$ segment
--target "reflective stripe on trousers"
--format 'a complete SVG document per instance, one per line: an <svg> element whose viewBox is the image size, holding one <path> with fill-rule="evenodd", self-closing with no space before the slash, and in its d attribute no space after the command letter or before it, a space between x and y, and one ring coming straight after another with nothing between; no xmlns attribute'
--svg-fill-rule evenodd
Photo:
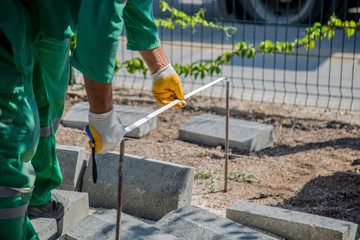
<svg viewBox="0 0 360 240"><path fill-rule="evenodd" d="M0 208L0 219L11 219L19 217L24 216L27 210L28 204L28 203L21 206L13 208L9 208L3 209Z"/></svg>
<svg viewBox="0 0 360 240"><path fill-rule="evenodd" d="M20 196L20 195L25 193L29 193L33 191L33 188L19 188L4 186L0 186L0 198L4 198L11 197Z"/></svg>
<svg viewBox="0 0 360 240"><path fill-rule="evenodd" d="M60 124L61 118L56 118L54 119L53 119L50 126L46 127L41 127L40 132L40 137L46 137L52 135L55 131L54 129Z"/></svg>
<svg viewBox="0 0 360 240"><path fill-rule="evenodd" d="M0 220L5 219L11 219L20 217L25 215L28 205L28 201L27 203L21 206L16 207L12 208L0 208ZM33 191L33 188L19 188L4 186L0 186L0 198L4 198L15 197L19 196L23 194L30 193Z"/></svg>

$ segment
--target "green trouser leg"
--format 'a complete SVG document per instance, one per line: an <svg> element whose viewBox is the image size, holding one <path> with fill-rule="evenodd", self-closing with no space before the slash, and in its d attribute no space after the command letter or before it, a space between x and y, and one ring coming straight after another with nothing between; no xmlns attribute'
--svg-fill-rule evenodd
<svg viewBox="0 0 360 240"><path fill-rule="evenodd" d="M38 240L37 235L31 223L25 213L21 216L9 219L1 219L0 215L0 239L12 240L20 240L24 239L31 240ZM4 198L0 201L2 206L8 205L8 209L14 207L14 203L19 204L20 202L20 206L16 208L18 208L24 205L26 206L30 199L32 193L28 193L21 196L17 197ZM0 211L1 213L1 208Z"/></svg>
<svg viewBox="0 0 360 240"><path fill-rule="evenodd" d="M31 160L35 153L37 147L40 131L38 113L35 98L33 93L31 67L32 69L32 53L30 48L27 56L28 68L24 67L16 67L12 59L14 54L11 49L11 45L0 29L0 239L14 240L33 239L38 239L36 234L30 222L27 217L27 207L30 200L35 178L34 170L31 164Z"/></svg>
<svg viewBox="0 0 360 240"><path fill-rule="evenodd" d="M40 120L40 138L36 154L32 160L32 164L36 173L36 177L35 186L31 200L30 205L35 206L44 204L51 200L51 191L61 184L62 178L58 161L55 150L56 143L55 138L55 133L63 112L69 77L69 44L68 40L60 41L54 39L46 38L33 45L34 57L34 69L33 78L34 92L38 108Z"/></svg>

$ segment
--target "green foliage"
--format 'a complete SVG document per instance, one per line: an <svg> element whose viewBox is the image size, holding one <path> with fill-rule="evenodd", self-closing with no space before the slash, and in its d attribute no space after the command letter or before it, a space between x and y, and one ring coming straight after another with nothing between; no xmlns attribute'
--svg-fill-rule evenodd
<svg viewBox="0 0 360 240"><path fill-rule="evenodd" d="M195 174L195 176L196 178L211 179L211 183L209 187L210 188L210 192L215 192L217 187L217 183L219 179L219 177L218 175L214 175L213 170L210 171L206 169L205 170L197 171Z"/></svg>
<svg viewBox="0 0 360 240"><path fill-rule="evenodd" d="M241 57L242 59L254 57L257 52L274 54L279 53L287 54L292 52L299 48L303 47L309 51L315 47L315 42L325 38L332 39L335 33L335 29L343 29L345 33L349 38L355 34L355 31L360 29L360 22L350 21L342 21L333 14L325 26L318 22L306 29L306 36L301 39L296 39L291 42L273 42L269 40L262 41L256 46L242 42L235 43L232 48L232 51L223 53L211 61L203 62L195 62L183 65L176 63L173 65L178 74L183 77L192 76L195 80L199 77L202 79L208 76L219 75L221 72L221 66L225 64L229 64L234 57ZM160 0L160 8L163 12L168 11L172 14L168 20L160 19L156 19L156 25L172 29L176 26L184 28L192 27L193 31L197 24L215 29L224 31L228 37L234 34L238 30L233 27L227 27L204 20L205 9L201 9L193 16L189 16L185 13L174 8L169 7L168 3L163 0ZM145 78L148 72L148 67L142 58L135 58L121 63L116 60L115 65L115 72L122 68L126 69L129 73L133 74L137 72L141 72ZM75 47L76 43L76 34L70 40L72 51Z"/></svg>
<svg viewBox="0 0 360 240"><path fill-rule="evenodd" d="M116 73L119 69L124 68L130 73L133 74L137 72L141 72L144 76L145 79L147 74L147 73L149 69L148 69L147 65L143 59L141 58L133 58L132 60L128 60L121 63L116 58L115 63L115 71Z"/></svg>
<svg viewBox="0 0 360 240"><path fill-rule="evenodd" d="M356 23L355 21L342 21L333 14L326 25L316 22L313 26L306 29L306 36L301 39L296 39L292 42L278 42L274 43L269 40L261 41L258 46L254 46L245 42L239 42L234 44L231 52L226 52L217 57L215 60L204 63L194 62L195 63L185 65L175 64L179 74L185 77L190 75L197 79L199 75L202 79L207 75L212 76L214 73L219 74L221 71L220 66L230 63L233 57L252 58L258 52L273 54L277 52L282 53L292 53L295 49L303 47L308 50L310 50L315 47L315 41L321 40L327 36L329 40L333 37L337 28L342 28L349 38L355 33L355 31L360 29L360 23Z"/></svg>
<svg viewBox="0 0 360 240"><path fill-rule="evenodd" d="M254 175L255 174L249 173L251 174L244 172L239 173L235 172L231 172L228 176L229 181L230 180L241 181L245 181L251 183L257 183L261 181L262 180Z"/></svg>
<svg viewBox="0 0 360 240"><path fill-rule="evenodd" d="M210 192L214 193L215 192L217 187L217 183L219 179L219 176L215 175L211 180L210 188Z"/></svg>
<svg viewBox="0 0 360 240"><path fill-rule="evenodd" d="M195 173L195 177L198 178L205 178L207 179L212 177L213 175L213 171L205 170L201 170L203 171L198 171Z"/></svg>
<svg viewBox="0 0 360 240"><path fill-rule="evenodd" d="M196 24L199 24L205 27L209 27L215 29L224 31L227 37L230 37L238 30L234 27L224 26L210 22L204 19L206 9L202 8L193 16L189 16L185 13L169 6L167 2L163 0L160 0L160 10L163 12L169 11L171 13L171 17L168 19L156 19L155 22L157 26L161 26L166 28L173 29L178 26L184 29L190 27L195 31Z"/></svg>

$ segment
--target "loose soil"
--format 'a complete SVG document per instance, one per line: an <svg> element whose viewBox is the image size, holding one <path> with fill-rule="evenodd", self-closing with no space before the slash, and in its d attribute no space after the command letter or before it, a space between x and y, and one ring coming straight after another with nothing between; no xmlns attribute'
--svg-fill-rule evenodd
<svg viewBox="0 0 360 240"><path fill-rule="evenodd" d="M360 224L360 114L356 113L324 110L301 107L290 107L262 104L242 103L238 101L230 101L231 117L260 123L271 124L274 128L274 145L267 149L256 152L240 152L233 149L229 161L228 170L232 177L228 182L228 191L224 193L224 146L213 147L202 146L178 140L179 127L192 117L203 113L225 115L225 101L220 99L214 99L201 96L193 96L188 102L188 106L182 109L171 109L158 116L158 127L145 137L126 141L126 153L162 160L194 167L199 176L194 178L192 205L206 209L221 216L225 216L226 208L237 200L241 200L315 214L348 221ZM119 104L146 107L155 109L159 108L148 92L139 92L127 89L114 89L114 103ZM60 125L56 135L57 144L81 146L88 148L88 138L83 131L65 127ZM65 113L77 102L86 101L86 94L80 86L77 90L70 89L66 100Z"/></svg>

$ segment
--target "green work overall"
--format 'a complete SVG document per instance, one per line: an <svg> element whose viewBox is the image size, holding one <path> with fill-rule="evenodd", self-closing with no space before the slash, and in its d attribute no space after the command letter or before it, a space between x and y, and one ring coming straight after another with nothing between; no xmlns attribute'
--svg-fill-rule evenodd
<svg viewBox="0 0 360 240"><path fill-rule="evenodd" d="M128 49L138 51L156 48L160 45L152 11L152 0L107 1L89 0L1 0L0 5L0 239L38 239L26 213L28 205L42 205L51 199L51 190L60 185L62 179L55 151L55 133L62 115L69 74L69 44L67 38L77 32L77 45L70 63L91 79L104 83L109 83L113 80L115 58L122 28L125 24Z"/></svg>

